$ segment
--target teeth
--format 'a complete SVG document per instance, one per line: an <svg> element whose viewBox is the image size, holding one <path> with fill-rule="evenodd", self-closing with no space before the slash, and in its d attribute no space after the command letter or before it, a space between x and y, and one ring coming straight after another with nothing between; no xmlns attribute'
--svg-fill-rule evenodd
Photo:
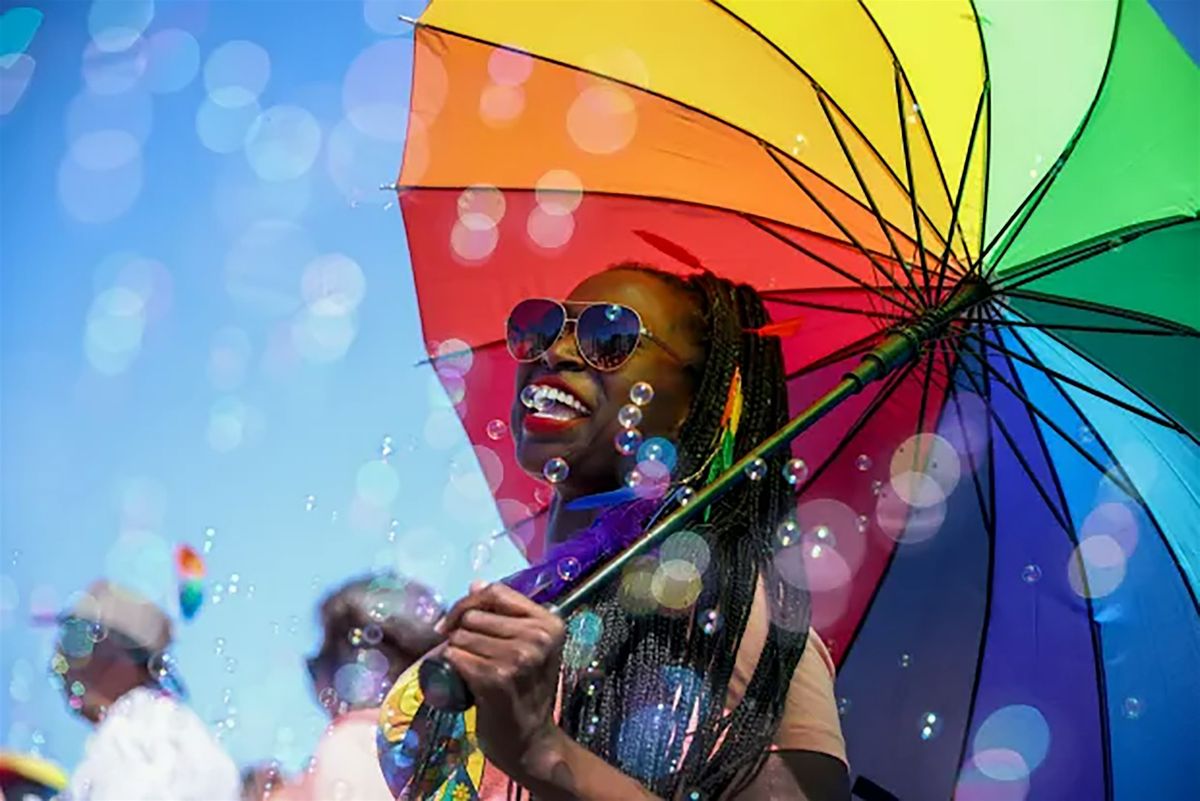
<svg viewBox="0 0 1200 801"><path fill-rule="evenodd" d="M539 400L550 400L568 407L586 415L590 412L585 405L577 398L571 394L557 388L543 385L535 385L534 407L537 408Z"/></svg>

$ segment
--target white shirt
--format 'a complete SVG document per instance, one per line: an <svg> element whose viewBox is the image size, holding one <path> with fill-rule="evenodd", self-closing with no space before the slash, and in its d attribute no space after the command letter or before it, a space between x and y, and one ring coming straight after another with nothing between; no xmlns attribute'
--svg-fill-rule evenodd
<svg viewBox="0 0 1200 801"><path fill-rule="evenodd" d="M86 744L83 757L71 778L68 797L73 801L237 801L240 797L240 776L233 762L200 719L193 711L171 697L143 688L138 688L121 697L110 709Z"/></svg>

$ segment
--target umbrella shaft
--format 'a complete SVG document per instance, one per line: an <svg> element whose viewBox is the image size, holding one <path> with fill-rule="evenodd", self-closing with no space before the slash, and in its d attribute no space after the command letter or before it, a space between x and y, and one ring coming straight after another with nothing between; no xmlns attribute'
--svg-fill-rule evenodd
<svg viewBox="0 0 1200 801"><path fill-rule="evenodd" d="M599 568L557 602L546 607L551 611L565 617L587 602L604 584L618 576L627 564L663 542L670 535L677 532L713 502L746 478L746 468L757 459L765 459L781 449L844 401L914 358L925 343L939 335L949 323L986 299L990 294L985 283L972 281L963 283L944 305L931 310L913 322L896 330L871 352L833 388L739 460L713 481L699 490L689 503L682 505L649 529L626 549Z"/></svg>

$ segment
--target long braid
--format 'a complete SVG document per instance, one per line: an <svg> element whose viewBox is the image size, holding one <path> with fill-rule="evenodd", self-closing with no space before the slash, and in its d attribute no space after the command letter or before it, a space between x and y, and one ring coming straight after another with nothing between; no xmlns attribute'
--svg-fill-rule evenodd
<svg viewBox="0 0 1200 801"><path fill-rule="evenodd" d="M622 603L620 582L613 582L591 607L604 624L594 663L582 670L564 669L564 703L559 725L590 750L640 779L651 791L668 798L696 791L706 800L749 783L761 765L783 713L786 691L806 642L808 598L778 579L771 567L773 530L794 500L780 468L785 457L774 457L761 481L747 481L715 502L709 522L695 529L709 543L711 558L694 611L719 610L721 625L712 633L692 614L631 614ZM701 312L705 358L698 376L692 409L680 431L677 476L700 474L718 445L722 413L735 370L743 376L744 412L733 447L738 459L787 422L787 399L779 341L749 332L769 321L761 297L751 287L738 286L707 273L685 279L632 263L617 267L647 271L690 294ZM764 648L742 699L731 712L724 703L759 581L764 583L772 613ZM780 614L789 620L785 629L774 622ZM687 729L690 741L684 754L683 731Z"/></svg>

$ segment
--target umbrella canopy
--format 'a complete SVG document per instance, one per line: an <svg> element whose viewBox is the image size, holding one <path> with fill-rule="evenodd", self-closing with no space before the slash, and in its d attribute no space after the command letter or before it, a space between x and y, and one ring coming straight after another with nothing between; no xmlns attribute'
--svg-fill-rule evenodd
<svg viewBox="0 0 1200 801"><path fill-rule="evenodd" d="M763 291L774 321L799 321L782 339L793 413L820 397L888 332L942 306L964 286L982 282L986 297L946 328L915 360L840 405L792 444L805 469L798 484L794 535L781 540L775 567L812 593L814 621L839 663L838 700L858 785L906 798L1172 798L1191 785L1186 728L1200 717L1200 458L1196 366L1200 361L1200 163L1200 72L1145 2L762 3L434 2L416 26L412 109L399 189L429 354L461 417L503 519L530 559L541 555L538 524L549 493L514 464L506 425L514 367L498 341L510 306L528 296L562 297L582 279L616 262L635 260L687 274L696 264Z"/></svg>

